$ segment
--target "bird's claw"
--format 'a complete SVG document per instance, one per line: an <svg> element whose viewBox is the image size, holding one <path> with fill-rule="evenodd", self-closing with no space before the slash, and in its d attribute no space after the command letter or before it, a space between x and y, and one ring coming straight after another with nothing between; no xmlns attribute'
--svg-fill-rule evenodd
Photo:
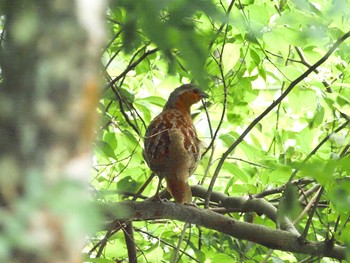
<svg viewBox="0 0 350 263"><path fill-rule="evenodd" d="M161 199L159 195L156 195L154 196L149 199L149 201L154 202L162 203L165 202L169 202L169 200L165 198Z"/></svg>
<svg viewBox="0 0 350 263"><path fill-rule="evenodd" d="M184 203L184 205L193 207L200 208L195 204L197 203L191 203L193 202L189 203Z"/></svg>

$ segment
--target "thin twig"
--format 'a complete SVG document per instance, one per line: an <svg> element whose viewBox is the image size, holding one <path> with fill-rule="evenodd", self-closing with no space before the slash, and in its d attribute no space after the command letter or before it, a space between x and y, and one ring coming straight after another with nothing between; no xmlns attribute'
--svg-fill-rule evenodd
<svg viewBox="0 0 350 263"><path fill-rule="evenodd" d="M319 199L320 193L323 191L321 186L320 185L317 192L314 196L308 203L301 213L299 215L293 222L294 225L298 224L301 219L308 213L312 206L315 209L317 206ZM311 213L309 218L310 220L311 215Z"/></svg>
<svg viewBox="0 0 350 263"><path fill-rule="evenodd" d="M293 225L295 226L301 219L310 209L312 206L313 205L317 205L316 200L319 195L320 190L321 191L320 187L319 190L315 196L311 199L307 206L306 206L302 212L298 217L298 218L293 221ZM267 260L270 258L274 250L272 249L270 249L262 262L268 262Z"/></svg>
<svg viewBox="0 0 350 263"><path fill-rule="evenodd" d="M212 144L210 155L208 159L208 163L206 167L203 175L202 178L198 184L200 185L204 185L203 184L208 175L210 167L211 167L213 158L214 156L215 149L215 145L213 142ZM213 130L210 119L209 113L205 103L203 103L203 107L204 107L208 123L208 124L211 140L212 143L214 137ZM203 158L204 154L202 154L201 158ZM207 149L206 153L208 151Z"/></svg>
<svg viewBox="0 0 350 263"><path fill-rule="evenodd" d="M260 164L256 163L246 160L245 160L241 158L231 157L229 157L226 159L235 160L249 164L253 166L255 166L266 169L272 170L274 169Z"/></svg>
<svg viewBox="0 0 350 263"><path fill-rule="evenodd" d="M311 224L313 216L317 208L317 204L318 204L323 193L324 189L325 188L321 187L318 192L317 198L313 204L313 206L308 219L306 225L302 234L300 238L301 241L303 241L305 240L308 233L308 230Z"/></svg>
<svg viewBox="0 0 350 263"><path fill-rule="evenodd" d="M109 42L106 46L102 53L107 52L108 49L120 35L122 33L123 29L121 30L116 34L114 36ZM114 59L122 50L121 48L117 51L116 51L106 64L104 68L104 70L106 70L110 64Z"/></svg>
<svg viewBox="0 0 350 263"><path fill-rule="evenodd" d="M309 69L311 66L311 65L307 60L304 55L302 51L299 47L295 47L295 49L299 56L303 65L307 66ZM323 78L322 83L326 89L327 92L332 93L331 85L324 79ZM313 71L317 74L319 74L319 70L317 68Z"/></svg>
<svg viewBox="0 0 350 263"><path fill-rule="evenodd" d="M122 78L131 70L133 69L147 57L152 54L153 54L160 50L157 48L150 50L146 52L141 56L135 62L131 64L118 76L111 81L106 87L106 89L110 88L111 87Z"/></svg>
<svg viewBox="0 0 350 263"><path fill-rule="evenodd" d="M209 48L208 49L210 50L215 42L215 41L217 38L221 33L225 26L226 24L227 26L227 22L225 22L227 21L223 22L217 31L212 40L209 44ZM230 13L234 5L235 0L232 0L229 5L228 10L226 12L226 19L228 19Z"/></svg>
<svg viewBox="0 0 350 263"><path fill-rule="evenodd" d="M222 46L222 49L220 53L219 61L213 56L212 56L214 60L218 66L220 72L222 84L223 84L223 107L220 118L219 123L216 129L209 145L205 151L204 150L203 157L207 153L214 143L215 140L222 124L225 116L227 105L227 93L228 87L226 81L225 83L225 78L222 66L222 59L223 51L225 44L225 39L224 42ZM225 33L227 34L227 27Z"/></svg>
<svg viewBox="0 0 350 263"><path fill-rule="evenodd" d="M292 91L294 87L302 81L318 67L325 62L338 47L341 44L348 38L350 37L350 30L335 42L335 43L323 57L309 68L301 75L293 81L290 84L280 97L276 100L252 122L239 137L224 153L221 158L218 164L214 173L210 184L207 193L206 202L209 202L213 189L215 182L224 163L226 159L237 146L242 142L245 137L255 126L258 123L280 103L281 103L284 98Z"/></svg>
<svg viewBox="0 0 350 263"><path fill-rule="evenodd" d="M286 186L284 185L276 188L265 190L252 196L254 198L263 198L267 196L283 192ZM297 186L302 185L304 185L305 186L309 184L314 182L316 180L304 178L300 178L302 179L295 180L290 183Z"/></svg>
<svg viewBox="0 0 350 263"><path fill-rule="evenodd" d="M331 133L326 136L312 151L308 154L306 158L302 161L300 166L294 170L289 179L287 183L288 184L294 179L296 175L300 170L303 165L304 164L318 151L325 142L327 142L332 135L340 131L346 127L350 122L350 120L348 120L345 122L335 130Z"/></svg>
<svg viewBox="0 0 350 263"><path fill-rule="evenodd" d="M165 241L159 237L152 234L148 232L135 227L135 231L146 235L152 238L156 239L161 243L162 243L167 246L171 248L176 249L176 247L168 242ZM180 249L181 253L185 255L190 259L191 259L191 262L199 262L196 258L191 255L187 253L182 249Z"/></svg>
<svg viewBox="0 0 350 263"><path fill-rule="evenodd" d="M180 237L177 244L176 248L174 252L173 258L171 262L173 263L177 263L179 259L179 254L181 247L181 245L184 239L186 232L187 228L191 225L189 223L185 223L183 229L182 229Z"/></svg>

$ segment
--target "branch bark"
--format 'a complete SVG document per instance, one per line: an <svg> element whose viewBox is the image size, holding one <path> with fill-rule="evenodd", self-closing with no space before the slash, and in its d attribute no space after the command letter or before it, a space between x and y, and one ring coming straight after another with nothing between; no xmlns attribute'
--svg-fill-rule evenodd
<svg viewBox="0 0 350 263"><path fill-rule="evenodd" d="M211 201L218 203L225 208L230 209L235 209L241 212L255 212L260 215L264 215L271 220L277 224L282 230L287 231L296 235L301 236L297 230L294 226L292 222L285 216L277 216L277 208L263 198L255 198L247 196L241 197L232 197L216 191L214 191L211 197ZM191 187L192 192L194 196L199 197L204 199L206 196L206 188L197 185Z"/></svg>
<svg viewBox="0 0 350 263"><path fill-rule="evenodd" d="M173 203L141 202L126 201L117 203L100 205L106 217L111 220L120 220L124 221L135 220L144 220L167 219L176 220L205 227L231 236L240 239L246 240L274 249L291 252L332 258L340 260L345 259L345 247L334 245L324 242L305 241L301 242L298 235L286 231L273 229L264 226L242 222L208 210L200 209L196 207L182 205L178 205Z"/></svg>

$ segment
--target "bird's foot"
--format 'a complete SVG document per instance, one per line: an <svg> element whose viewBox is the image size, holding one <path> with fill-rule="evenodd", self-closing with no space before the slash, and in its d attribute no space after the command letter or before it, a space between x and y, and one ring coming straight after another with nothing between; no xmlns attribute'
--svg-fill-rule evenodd
<svg viewBox="0 0 350 263"><path fill-rule="evenodd" d="M165 198L161 199L159 195L154 195L154 196L148 199L148 201L161 203L164 202L169 202L169 200Z"/></svg>
<svg viewBox="0 0 350 263"><path fill-rule="evenodd" d="M193 207L200 208L195 204L197 203L191 203L193 202L189 203L184 203L184 205Z"/></svg>

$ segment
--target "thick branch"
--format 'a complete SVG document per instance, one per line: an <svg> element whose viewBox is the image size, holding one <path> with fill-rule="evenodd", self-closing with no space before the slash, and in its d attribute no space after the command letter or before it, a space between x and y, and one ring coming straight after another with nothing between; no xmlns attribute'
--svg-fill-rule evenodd
<svg viewBox="0 0 350 263"><path fill-rule="evenodd" d="M179 205L172 203L144 202L135 202L129 201L103 205L106 217L112 220L143 220L166 219L171 219L198 225L229 235L236 238L246 240L274 249L291 252L319 256L329 257L341 260L345 258L345 248L341 246L333 246L324 242L305 241L300 243L299 236L286 231L271 229L261 225L257 225L239 221L208 210L203 210L196 207Z"/></svg>
<svg viewBox="0 0 350 263"><path fill-rule="evenodd" d="M210 200L220 204L224 207L230 209L235 208L242 212L254 212L260 215L264 215L271 220L280 226L281 229L287 231L296 235L301 236L297 230L294 226L292 222L285 216L277 217L277 208L263 198L256 198L247 196L241 197L231 197L219 192L213 191L213 193ZM192 192L193 196L196 196L201 198L205 198L206 194L206 189L201 186L197 185L191 187Z"/></svg>

